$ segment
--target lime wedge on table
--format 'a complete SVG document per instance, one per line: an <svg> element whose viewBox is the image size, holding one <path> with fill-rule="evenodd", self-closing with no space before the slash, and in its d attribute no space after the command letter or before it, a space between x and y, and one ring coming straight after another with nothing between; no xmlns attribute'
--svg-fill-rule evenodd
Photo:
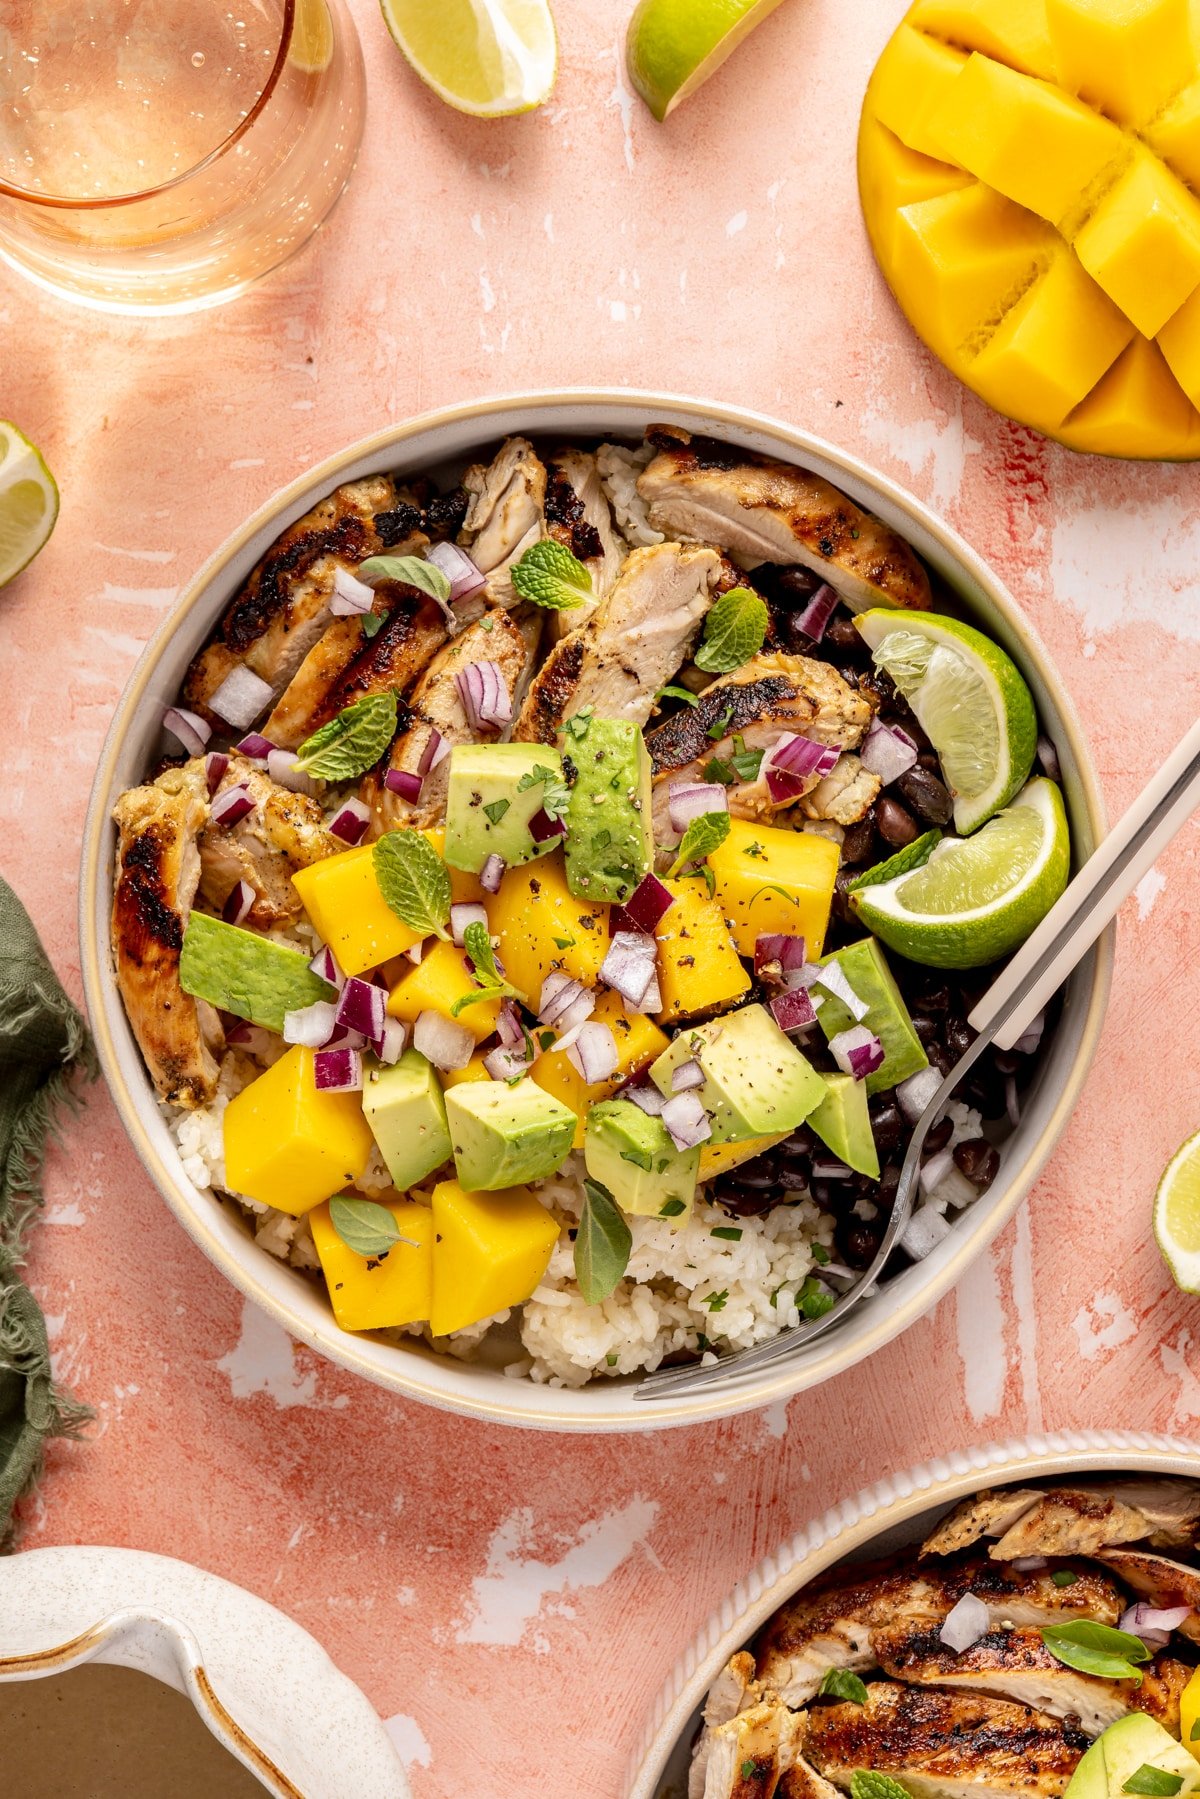
<svg viewBox="0 0 1200 1799"><path fill-rule="evenodd" d="M332 61L334 47L333 28L326 0L296 0L293 29L288 51L288 62L305 73L322 73Z"/></svg>
<svg viewBox="0 0 1200 1799"><path fill-rule="evenodd" d="M37 555L50 536L58 515L59 499L57 486L38 449L12 424L0 420L0 588L13 578Z"/></svg>
<svg viewBox="0 0 1200 1799"><path fill-rule="evenodd" d="M1199 1131L1186 1141L1168 1165L1159 1183L1154 1202L1154 1230L1160 1251L1177 1287L1184 1292L1200 1293L1200 1135Z"/></svg>
<svg viewBox="0 0 1200 1799"><path fill-rule="evenodd" d="M1045 778L1031 781L1010 805L970 838L943 838L923 865L878 883L854 888L849 895L855 915L888 946L916 963L948 968L971 968L995 961L1022 943L1062 893L1069 875L1069 832L1059 788Z"/></svg>
<svg viewBox="0 0 1200 1799"><path fill-rule="evenodd" d="M748 33L779 4L781 0L641 0L629 24L626 39L627 64L631 83L660 122L714 74Z"/></svg>
<svg viewBox="0 0 1200 1799"><path fill-rule="evenodd" d="M557 56L555 28L545 0L420 0L381 0L384 18L395 41L417 73L445 102L479 118L503 116L528 110L546 99L554 84Z"/></svg>
<svg viewBox="0 0 1200 1799"><path fill-rule="evenodd" d="M936 750L955 800L954 823L960 834L968 835L1006 805L1022 787L1032 768L1037 742L1037 720L1031 693L1014 663L997 644L970 626L941 614L875 609L860 615L855 622L878 665L892 678Z"/></svg>

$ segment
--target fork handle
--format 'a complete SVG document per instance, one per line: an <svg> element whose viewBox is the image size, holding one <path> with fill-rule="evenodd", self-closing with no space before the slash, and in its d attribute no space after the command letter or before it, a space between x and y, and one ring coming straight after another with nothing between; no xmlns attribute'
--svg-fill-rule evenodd
<svg viewBox="0 0 1200 1799"><path fill-rule="evenodd" d="M982 1034L997 1023L993 1041L1002 1051L1011 1049L1114 917L1119 908L1200 803L1200 724L1198 720L1086 863L970 1014L968 1023Z"/></svg>

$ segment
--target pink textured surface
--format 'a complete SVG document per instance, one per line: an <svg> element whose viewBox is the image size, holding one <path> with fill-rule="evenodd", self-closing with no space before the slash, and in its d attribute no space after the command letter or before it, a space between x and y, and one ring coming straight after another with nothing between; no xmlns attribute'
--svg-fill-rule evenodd
<svg viewBox="0 0 1200 1799"><path fill-rule="evenodd" d="M997 565L1041 629L1085 719L1114 814L1195 715L1200 684L1200 507L1190 471L1082 461L998 420L957 388L907 332L869 258L854 196L853 145L858 103L873 59L902 11L899 0L790 0L665 130L625 91L619 54L628 0L559 5L563 52L556 95L541 115L485 127L448 112L419 86L389 42L371 0L356 0L372 97L363 156L350 191L316 245L244 301L191 321L125 322L74 311L0 276L0 408L44 446L65 496L57 535L35 567L0 596L0 861L33 913L69 988L79 993L75 914L77 847L91 770L116 697L142 644L188 574L281 481L354 437L431 405L525 387L626 382L715 396L777 413L858 451L936 505ZM392 1400L316 1360L242 1303L192 1247L144 1179L101 1092L54 1153L30 1273L50 1318L59 1370L101 1415L90 1446L55 1451L26 1542L115 1542L184 1555L273 1599L312 1629L394 1725L419 1799L543 1793L548 1772L564 1791L611 1799L649 1697L702 1617L752 1561L819 1508L883 1472L988 1435L1082 1425L1194 1430L1200 1420L1200 1306L1173 1292L1148 1233L1156 1173L1200 1117L1194 1077L1196 825L1189 826L1122 917L1114 1006L1080 1114L1023 1214L974 1267L960 1292L869 1366L776 1412L661 1437L567 1442L481 1428Z"/></svg>

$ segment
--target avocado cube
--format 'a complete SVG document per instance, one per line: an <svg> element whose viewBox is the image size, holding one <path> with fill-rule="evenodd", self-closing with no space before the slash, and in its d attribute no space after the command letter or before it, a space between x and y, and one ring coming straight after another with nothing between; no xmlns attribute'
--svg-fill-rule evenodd
<svg viewBox="0 0 1200 1799"><path fill-rule="evenodd" d="M282 1034L285 1014L334 997L335 989L312 972L306 956L261 936L193 910L186 926L180 959L180 984L185 992L266 1029Z"/></svg>
<svg viewBox="0 0 1200 1799"><path fill-rule="evenodd" d="M651 1117L630 1101L620 1099L597 1103L587 1111L583 1155L589 1176L606 1187L624 1212L685 1221L693 1202L700 1159L700 1146L684 1151L677 1150L660 1118Z"/></svg>
<svg viewBox="0 0 1200 1799"><path fill-rule="evenodd" d="M692 1059L699 1061L707 1079L698 1093L712 1123L712 1144L795 1130L824 1098L825 1083L761 1005L750 1005L711 1021L685 1029L650 1067L650 1076L663 1094L671 1098L673 1070Z"/></svg>
<svg viewBox="0 0 1200 1799"><path fill-rule="evenodd" d="M575 1113L526 1077L513 1085L499 1081L461 1084L444 1096L454 1158L460 1184L469 1192L497 1190L544 1178L558 1169L571 1151L576 1125Z"/></svg>
<svg viewBox="0 0 1200 1799"><path fill-rule="evenodd" d="M879 1179L880 1167L869 1112L865 1084L846 1074L839 1073L824 1076L826 1092L821 1102L808 1117L807 1124L835 1155L857 1172Z"/></svg>
<svg viewBox="0 0 1200 1799"><path fill-rule="evenodd" d="M394 1183L399 1191L406 1191L450 1158L451 1146L446 1109L438 1077L426 1057L410 1047L391 1067L369 1062L365 1071L362 1109Z"/></svg>
<svg viewBox="0 0 1200 1799"><path fill-rule="evenodd" d="M913 1026L912 1021L877 939L869 937L822 958L822 966L837 962L851 988L869 1010L858 1020L842 1000L827 992L818 984L811 990L818 1018L827 1041L859 1022L879 1038L886 1056L879 1070L865 1078L866 1093L873 1094L890 1089L928 1065L928 1059Z"/></svg>
<svg viewBox="0 0 1200 1799"><path fill-rule="evenodd" d="M639 726L628 721L593 718L574 720L562 762L570 787L570 798L565 814L567 829L565 856L569 889L577 897L623 904L652 866L654 852L651 798L651 761Z"/></svg>
<svg viewBox="0 0 1200 1799"><path fill-rule="evenodd" d="M1124 1799L1127 1782L1146 1765L1165 1774L1181 1777L1176 1799L1184 1799L1200 1785L1200 1762L1156 1720L1135 1710L1109 1725L1093 1743L1076 1766L1063 1799Z"/></svg>
<svg viewBox="0 0 1200 1799"><path fill-rule="evenodd" d="M521 743L455 745L450 756L444 856L451 867L478 873L492 854L499 855L508 866L523 864L558 846L559 836L536 842L530 830L530 821L544 808L548 787L563 787L562 761L557 751L541 745Z"/></svg>

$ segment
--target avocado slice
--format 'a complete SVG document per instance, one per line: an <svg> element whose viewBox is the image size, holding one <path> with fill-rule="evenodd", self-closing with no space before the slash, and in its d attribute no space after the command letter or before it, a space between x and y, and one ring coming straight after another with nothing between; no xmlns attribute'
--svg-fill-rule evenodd
<svg viewBox="0 0 1200 1799"><path fill-rule="evenodd" d="M929 1064L903 999L877 940L869 937L821 958L822 967L836 962L853 990L869 1009L863 1018L856 1019L844 1002L817 984L811 992L821 1027L827 1041L859 1022L878 1037L885 1051L884 1063L864 1083L868 1095L890 1089Z"/></svg>
<svg viewBox="0 0 1200 1799"><path fill-rule="evenodd" d="M439 1080L427 1058L411 1047L391 1067L370 1062L365 1072L362 1106L365 1116L394 1183L398 1190L406 1191L450 1158L451 1144L445 1104Z"/></svg>
<svg viewBox="0 0 1200 1799"><path fill-rule="evenodd" d="M1183 1799L1200 1785L1200 1762L1156 1720L1135 1710L1114 1722L1096 1739L1079 1762L1066 1789L1064 1799L1126 1799L1125 1785L1144 1767L1181 1778L1177 1799Z"/></svg>
<svg viewBox="0 0 1200 1799"><path fill-rule="evenodd" d="M490 855L499 855L509 867L527 862L557 847L561 839L557 834L539 843L530 832L530 822L545 806L548 785L563 788L563 771L560 753L541 745L520 743L455 745L450 754L444 859L452 867L478 874Z"/></svg>
<svg viewBox="0 0 1200 1799"><path fill-rule="evenodd" d="M854 1170L877 1180L880 1175L880 1166L868 1109L866 1085L847 1074L838 1073L824 1076L826 1090L824 1098L807 1119L807 1124L834 1154Z"/></svg>
<svg viewBox="0 0 1200 1799"><path fill-rule="evenodd" d="M626 1213L663 1217L683 1222L690 1211L695 1192L700 1156L700 1146L684 1151L677 1150L660 1118L649 1116L631 1101L618 1099L593 1104L586 1114L584 1154L588 1174L606 1187Z"/></svg>
<svg viewBox="0 0 1200 1799"><path fill-rule="evenodd" d="M186 926L180 957L180 984L186 993L269 1030L282 1034L285 1014L334 997L336 990L312 971L304 954L216 918L193 910Z"/></svg>
<svg viewBox="0 0 1200 1799"><path fill-rule="evenodd" d="M467 1192L497 1190L544 1178L559 1169L572 1148L578 1118L572 1110L526 1077L513 1085L500 1081L459 1084L444 1095L458 1181Z"/></svg>
<svg viewBox="0 0 1200 1799"><path fill-rule="evenodd" d="M711 1121L712 1144L795 1130L825 1097L825 1083L761 1005L750 1005L701 1025L685 1028L648 1069L653 1082L666 1097L673 1097L673 1070L690 1060L699 1060L706 1077L704 1086L696 1090Z"/></svg>
<svg viewBox="0 0 1200 1799"><path fill-rule="evenodd" d="M612 903L624 903L651 867L654 854L651 799L651 761L639 726L625 721L591 717L574 720L562 763L571 789L565 817L567 828L565 855L569 889L574 897Z"/></svg>

